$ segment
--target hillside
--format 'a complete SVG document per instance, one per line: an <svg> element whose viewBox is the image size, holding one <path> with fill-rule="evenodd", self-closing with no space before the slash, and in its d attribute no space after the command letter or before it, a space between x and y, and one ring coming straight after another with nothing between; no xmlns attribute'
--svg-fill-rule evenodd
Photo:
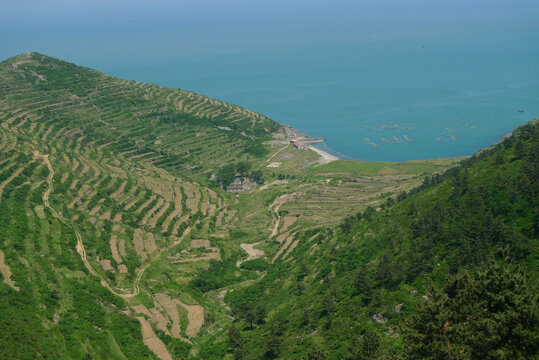
<svg viewBox="0 0 539 360"><path fill-rule="evenodd" d="M444 173L427 178L421 186L408 193L400 193L396 202L390 199L378 213L372 208L347 217L339 227L314 229L297 234L299 243L294 251L294 257L269 268L264 278L240 291L229 293L227 299L237 317L234 331L230 335L239 358L378 359L439 359L532 358L538 349L537 271L539 228L539 160L539 122L535 121L518 129L515 135L496 145L477 154ZM454 293L465 280L470 282L463 287L469 292L471 285L489 292L473 295L467 292L463 303L444 315L442 304L448 295L440 295L436 307L432 303L428 317L417 309L429 309L428 299L439 291L431 287L449 286ZM496 295L493 315L479 315L488 302L480 294ZM477 324L470 329L469 319L459 324L460 312L476 319ZM417 333L406 326L416 315L419 322L410 325ZM422 356L406 351L421 348ZM257 319L257 310L268 315ZM450 331L451 323L455 323L453 339Z"/></svg>
<svg viewBox="0 0 539 360"><path fill-rule="evenodd" d="M537 122L532 123L516 136L455 166L461 159L443 159L397 163L336 162L323 165L314 151L294 149L282 135L279 124L255 112L182 90L123 80L36 53L26 53L0 63L0 294L0 359L60 358L181 359L261 358L265 357L298 358L309 356L308 347L319 349L324 358L340 358L360 334L394 334L429 281L442 285L444 274L481 262L502 247L514 261L534 270L537 253ZM237 177L260 182L244 192L226 192L226 185ZM402 301L404 310L379 326L370 319L372 314L393 314L390 309ZM383 336L382 356L399 350L403 339ZM350 283L363 284L359 293ZM366 269L357 281L358 269Z"/></svg>

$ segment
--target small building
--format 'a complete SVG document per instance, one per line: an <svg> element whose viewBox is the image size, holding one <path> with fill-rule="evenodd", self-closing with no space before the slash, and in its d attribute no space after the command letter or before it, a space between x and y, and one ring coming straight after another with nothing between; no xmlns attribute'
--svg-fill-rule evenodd
<svg viewBox="0 0 539 360"><path fill-rule="evenodd" d="M291 140L292 145L293 143L294 148L299 149L303 149L305 148L303 144L302 144L297 141Z"/></svg>
<svg viewBox="0 0 539 360"><path fill-rule="evenodd" d="M238 177L225 189L229 192L241 192L249 189L257 185L257 184L258 183L247 180L242 181L241 178Z"/></svg>

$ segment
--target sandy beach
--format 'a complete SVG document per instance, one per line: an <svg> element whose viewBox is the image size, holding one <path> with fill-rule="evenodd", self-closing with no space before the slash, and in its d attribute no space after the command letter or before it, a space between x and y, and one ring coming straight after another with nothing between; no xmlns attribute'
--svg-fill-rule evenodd
<svg viewBox="0 0 539 360"><path fill-rule="evenodd" d="M314 151L320 155L322 159L321 160L322 163L328 163L334 161L339 160L339 158L324 151L312 145L306 145L306 149L307 148L313 151Z"/></svg>

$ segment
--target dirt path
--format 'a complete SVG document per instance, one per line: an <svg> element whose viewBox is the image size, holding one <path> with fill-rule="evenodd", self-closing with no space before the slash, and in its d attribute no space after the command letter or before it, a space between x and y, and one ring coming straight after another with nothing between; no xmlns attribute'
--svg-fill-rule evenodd
<svg viewBox="0 0 539 360"><path fill-rule="evenodd" d="M281 206L289 200L291 200L301 194L297 192L293 192L295 193L287 194L283 195L279 197L269 206L270 210L273 210L277 218L271 233L270 238L275 237L273 236L277 235L281 217L279 214L279 210Z"/></svg>
<svg viewBox="0 0 539 360"><path fill-rule="evenodd" d="M49 197L53 187L54 170L49 160L49 156L40 154L36 151L33 151L34 156L42 158L49 170L49 174L47 178L48 187L43 194L42 197L44 205L50 210L52 215L65 225L73 229L76 236L77 242L76 249L80 256L83 263L89 272L100 279L102 285L115 295L125 298L133 297L139 294L139 289L138 285L147 265L141 268L133 284L133 289L131 293L120 293L113 289L101 275L95 271L88 261L82 238L78 230L69 224L67 222L64 218L59 215L49 202Z"/></svg>
<svg viewBox="0 0 539 360"><path fill-rule="evenodd" d="M11 271L9 267L5 262L5 259L4 254L0 249L0 273L2 274L3 278L3 282L17 291L20 291L20 287L15 285L11 278Z"/></svg>
<svg viewBox="0 0 539 360"><path fill-rule="evenodd" d="M287 144L272 155L262 163L259 166L259 168L264 164L270 161L278 154L282 151L289 147L289 144Z"/></svg>
<svg viewBox="0 0 539 360"><path fill-rule="evenodd" d="M123 298L131 298L139 294L140 290L139 285L141 279L150 262L141 267L133 284L133 289L129 292L124 290L121 292L116 291L100 274L96 272L88 261L82 237L79 231L68 223L63 217L59 215L49 202L49 198L53 188L54 170L49 160L49 156L33 151L34 156L42 158L48 168L49 172L47 179L48 186L42 196L44 205L48 208L53 216L65 225L73 229L76 236L77 242L76 249L89 273L100 279L101 285L108 289L112 293ZM149 322L143 317L137 317L141 325L144 344L162 360L173 360L165 345L155 334ZM171 304L183 306L188 312L188 318L189 322L186 332L191 337L196 336L204 322L204 308L198 305L187 305L176 300ZM177 334L180 339L191 344L191 341L180 336L179 331L179 311L178 317L173 320L173 335ZM181 238L174 242L171 246L163 248L158 252L157 256L166 251L171 247L178 245L181 241L189 232L186 230ZM5 267L1 266L3 264L3 252L1 256L0 269L6 280L11 276L4 276ZM169 297L163 293L168 299L162 297L160 302L164 300L169 305ZM220 258L220 254L216 254Z"/></svg>

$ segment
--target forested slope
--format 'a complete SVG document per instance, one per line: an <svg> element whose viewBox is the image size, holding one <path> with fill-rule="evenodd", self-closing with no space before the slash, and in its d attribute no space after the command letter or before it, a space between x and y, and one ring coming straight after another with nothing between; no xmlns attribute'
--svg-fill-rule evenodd
<svg viewBox="0 0 539 360"><path fill-rule="evenodd" d="M336 229L314 229L304 233L292 259L275 263L264 278L243 290L227 294L227 299L238 319L228 335L237 358L306 358L319 359L428 358L437 359L532 358L537 350L537 268L539 228L539 124L535 121L517 129L514 135L500 143L482 151L443 174L428 178L421 187L388 201L378 212L371 208L349 217Z"/></svg>

